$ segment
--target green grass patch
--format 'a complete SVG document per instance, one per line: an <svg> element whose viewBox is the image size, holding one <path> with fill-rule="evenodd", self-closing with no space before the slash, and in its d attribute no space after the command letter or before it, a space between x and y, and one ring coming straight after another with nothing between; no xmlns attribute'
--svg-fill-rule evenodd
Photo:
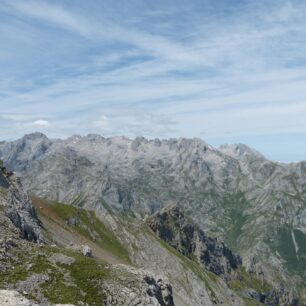
<svg viewBox="0 0 306 306"><path fill-rule="evenodd" d="M276 237L272 242L268 242L272 249L272 250L277 251L280 255L285 261L285 265L290 273L296 273L303 277L306 269L306 235L302 232L296 229L292 229L291 225L286 225L278 230ZM293 233L298 247L298 251L296 254L296 250L293 239Z"/></svg>
<svg viewBox="0 0 306 306"><path fill-rule="evenodd" d="M37 252L33 252L30 257L27 250L27 253L22 253L20 249L15 255L13 260L9 260L10 269L4 272L0 272L0 287L5 287L9 284L16 284L17 282L26 280L31 274L35 273L39 274L45 272L52 267L46 256Z"/></svg>
<svg viewBox="0 0 306 306"><path fill-rule="evenodd" d="M7 188L5 188L1 186L0 187L0 194L1 196L5 197L9 194L9 190L8 192Z"/></svg>
<svg viewBox="0 0 306 306"><path fill-rule="evenodd" d="M236 270L237 275L239 276L234 279L229 281L229 287L234 290L239 292L240 291L248 288L252 288L258 292L266 292L272 289L272 286L258 279L256 276L249 273L242 267L241 267Z"/></svg>
<svg viewBox="0 0 306 306"><path fill-rule="evenodd" d="M70 303L78 305L82 302L94 306L103 305L105 297L101 292L101 285L108 276L108 271L103 264L98 262L94 259L70 252L66 251L66 254L75 258L75 262L73 264L69 265L58 264L59 269L54 269L49 273L50 281L41 286L45 296L51 303ZM63 279L63 274L68 272L74 284L66 283Z"/></svg>
<svg viewBox="0 0 306 306"><path fill-rule="evenodd" d="M20 281L26 280L29 275L29 273L25 268L24 264L15 264L15 266L12 262L12 267L15 267L7 271L4 271L0 273L0 287L2 288L6 288L8 284L13 284L13 285Z"/></svg>
<svg viewBox="0 0 306 306"><path fill-rule="evenodd" d="M243 226L247 223L248 217L243 213L249 204L245 197L244 193L240 192L236 192L238 193L229 194L223 197L222 202L221 200L221 205L224 209L225 213L221 226L226 229L225 236L225 241L233 250L237 251L239 248L239 243L238 239L243 233Z"/></svg>

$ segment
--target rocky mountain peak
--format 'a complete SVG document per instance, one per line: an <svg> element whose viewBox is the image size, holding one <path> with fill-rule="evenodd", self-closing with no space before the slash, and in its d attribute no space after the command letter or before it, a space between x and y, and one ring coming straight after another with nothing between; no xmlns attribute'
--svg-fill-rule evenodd
<svg viewBox="0 0 306 306"><path fill-rule="evenodd" d="M5 164L8 168L13 170L16 172L24 171L26 169L30 162L35 160L39 158L48 151L52 144L52 141L47 138L44 134L37 132L36 133L28 134L21 138L8 144L3 150L3 154L7 155L8 159L5 160ZM24 163L25 159L29 162Z"/></svg>
<svg viewBox="0 0 306 306"><path fill-rule="evenodd" d="M265 157L255 149L248 146L244 144L238 143L240 144L225 144L220 146L220 151L225 154L233 158L240 159L254 158L261 159L265 159Z"/></svg>
<svg viewBox="0 0 306 306"><path fill-rule="evenodd" d="M23 136L23 139L32 140L42 140L42 139L46 140L48 139L46 135L40 132L35 132L33 133L27 134Z"/></svg>

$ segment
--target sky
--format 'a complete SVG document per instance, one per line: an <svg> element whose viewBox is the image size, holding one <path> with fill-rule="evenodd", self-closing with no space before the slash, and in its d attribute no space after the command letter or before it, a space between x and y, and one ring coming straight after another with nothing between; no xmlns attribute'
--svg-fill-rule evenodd
<svg viewBox="0 0 306 306"><path fill-rule="evenodd" d="M29 132L40 131L53 138L63 138L76 134L85 135L91 133L107 136L122 135L130 137L143 136L148 138L193 137L201 138L216 147L224 143L245 143L255 148L271 159L285 162L306 160L306 1L272 0L245 1L239 0L84 0L0 0L0 140L13 140Z"/></svg>

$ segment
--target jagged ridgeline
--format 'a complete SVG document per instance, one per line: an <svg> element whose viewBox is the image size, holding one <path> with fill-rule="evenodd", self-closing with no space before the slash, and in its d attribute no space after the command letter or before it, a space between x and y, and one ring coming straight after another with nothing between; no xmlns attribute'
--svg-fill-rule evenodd
<svg viewBox="0 0 306 306"><path fill-rule="evenodd" d="M283 164L268 160L258 152L244 145L226 145L216 149L198 139L148 140L144 138L128 139L124 137L104 138L98 135L74 136L64 140L52 140L39 133L34 133L12 142L0 142L0 156L9 170L17 172L25 188L33 197L40 218L46 243L52 243L70 252L78 252L78 248L69 245L87 244L91 247L93 255L92 262L99 258L111 266L117 263L152 271L157 285L159 278L167 285L161 285L156 292L162 292L163 302L181 305L305 305L306 234L306 162ZM69 229L62 240L58 234L62 228ZM87 243L80 242L74 235L79 235ZM143 288L151 285L145 282Z"/></svg>

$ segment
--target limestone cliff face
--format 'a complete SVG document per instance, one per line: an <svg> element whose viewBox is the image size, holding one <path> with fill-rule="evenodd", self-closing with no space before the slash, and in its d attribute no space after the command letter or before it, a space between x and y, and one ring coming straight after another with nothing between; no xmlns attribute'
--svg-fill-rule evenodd
<svg viewBox="0 0 306 306"><path fill-rule="evenodd" d="M9 218L14 225L19 231L21 237L31 241L40 242L44 239L41 233L40 223L37 217L36 211L32 205L30 200L26 193L23 189L19 179L11 172L6 169L3 165L2 161L0 161L0 208L2 209L2 213Z"/></svg>
<svg viewBox="0 0 306 306"><path fill-rule="evenodd" d="M240 256L235 254L220 240L206 235L204 231L200 229L186 219L183 212L175 206L165 208L151 217L147 218L146 222L153 231L161 238L184 255L192 259L196 259L201 264L209 270L219 276L227 280L231 278L231 272L243 264Z"/></svg>

